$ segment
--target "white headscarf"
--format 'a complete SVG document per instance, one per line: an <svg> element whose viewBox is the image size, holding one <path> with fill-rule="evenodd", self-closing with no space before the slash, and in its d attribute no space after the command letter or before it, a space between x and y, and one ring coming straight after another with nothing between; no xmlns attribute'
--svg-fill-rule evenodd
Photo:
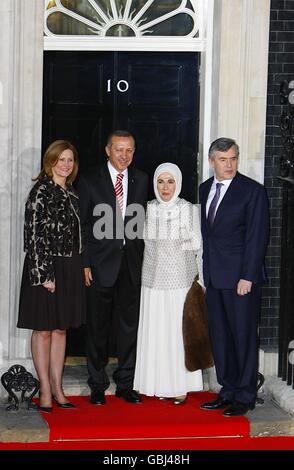
<svg viewBox="0 0 294 470"><path fill-rule="evenodd" d="M175 203L180 193L182 185L182 174L178 166L172 163L167 162L161 164L157 167L155 171L153 180L154 190L156 197L157 201L165 207L165 208L170 209ZM163 173L167 173L171 174L174 178L176 183L175 191L172 197L169 201L163 201L160 197L157 187L157 183L158 177Z"/></svg>
<svg viewBox="0 0 294 470"><path fill-rule="evenodd" d="M172 219L178 216L179 213L176 204L179 199L178 197L180 193L182 185L182 174L178 166L170 162L166 162L161 164L156 168L153 179L154 190L156 198L158 202L157 206L152 206L149 216L157 218ZM172 175L175 179L176 185L175 191L172 197L169 201L163 201L160 197L157 187L157 183L158 177L163 173L168 173Z"/></svg>

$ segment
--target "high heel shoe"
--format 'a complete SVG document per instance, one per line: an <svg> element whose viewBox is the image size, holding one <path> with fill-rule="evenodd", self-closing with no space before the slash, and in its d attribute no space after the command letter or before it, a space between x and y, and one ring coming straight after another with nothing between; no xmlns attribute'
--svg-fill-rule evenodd
<svg viewBox="0 0 294 470"><path fill-rule="evenodd" d="M173 404L177 405L184 404L186 401L186 396L182 396L178 397L175 397L173 400Z"/></svg>
<svg viewBox="0 0 294 470"><path fill-rule="evenodd" d="M74 404L70 402L63 403L57 402L59 401L55 398L57 397L52 396L52 398L57 405L59 407L65 409L71 409L76 408L76 404L75 406Z"/></svg>
<svg viewBox="0 0 294 470"><path fill-rule="evenodd" d="M51 413L53 411L53 407L51 406L41 406L40 404L41 396L42 394L40 390L39 392L39 405L36 406L38 406L38 410L39 410L46 413Z"/></svg>
<svg viewBox="0 0 294 470"><path fill-rule="evenodd" d="M38 405L38 410L46 413L52 413L53 409L53 407L46 407Z"/></svg>

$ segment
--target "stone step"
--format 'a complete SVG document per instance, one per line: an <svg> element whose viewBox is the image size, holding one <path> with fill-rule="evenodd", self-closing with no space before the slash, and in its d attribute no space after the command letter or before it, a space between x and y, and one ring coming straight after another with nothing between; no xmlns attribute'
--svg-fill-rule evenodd
<svg viewBox="0 0 294 470"><path fill-rule="evenodd" d="M250 435L255 437L278 436L294 436L294 421L293 416L286 412L269 397L261 393L260 397L263 396L264 403L256 405L255 409L248 412L246 415L250 422Z"/></svg>
<svg viewBox="0 0 294 470"><path fill-rule="evenodd" d="M69 365L68 362L66 366L65 364L63 379L63 388L66 396L90 395L90 391L89 387L87 383L88 377L88 373L86 365ZM114 371L116 367L116 363L113 361L107 365L106 370L110 381L110 385L105 394L115 394L115 384L112 377Z"/></svg>
<svg viewBox="0 0 294 470"><path fill-rule="evenodd" d="M28 410L25 403L20 404L19 410L15 411L6 411L7 402L1 401L0 406L0 442L49 442L49 430L46 422L38 411L32 410Z"/></svg>
<svg viewBox="0 0 294 470"><path fill-rule="evenodd" d="M86 359L83 357L70 357L66 360L63 377L63 388L67 396L76 395L89 395L90 391L87 383L88 375L86 363ZM215 379L215 374L212 368L203 371L203 378L204 390L208 390L212 389L217 391L219 387ZM106 368L107 373L110 381L110 385L105 394L114 394L116 388L113 379L113 373L117 365L117 358L109 358L109 362Z"/></svg>

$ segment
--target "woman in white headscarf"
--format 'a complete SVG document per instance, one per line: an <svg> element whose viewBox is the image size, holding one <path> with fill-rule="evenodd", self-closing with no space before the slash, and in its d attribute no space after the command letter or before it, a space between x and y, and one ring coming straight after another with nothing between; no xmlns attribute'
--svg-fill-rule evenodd
<svg viewBox="0 0 294 470"><path fill-rule="evenodd" d="M142 274L142 281L140 315L137 348L137 358L134 382L134 389L146 395L173 399L174 404L184 404L188 392L202 390L203 386L201 369L190 373L185 367L182 327L183 307L187 293L197 273L199 274L199 283L203 285L202 268L202 243L200 225L200 212L196 206L178 197L181 191L182 177L180 169L172 163L163 163L156 169L153 182L156 199L148 203L145 227L145 247Z"/></svg>

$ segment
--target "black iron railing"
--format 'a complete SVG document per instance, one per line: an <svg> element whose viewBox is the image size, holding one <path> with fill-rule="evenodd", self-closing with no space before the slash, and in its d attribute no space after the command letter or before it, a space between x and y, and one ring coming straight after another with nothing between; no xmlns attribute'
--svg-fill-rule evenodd
<svg viewBox="0 0 294 470"><path fill-rule="evenodd" d="M6 408L7 412L12 410L17 411L19 408L20 401L26 403L27 408L33 410L37 409L37 405L31 401L35 395L36 395L39 389L39 382L31 373L27 372L25 368L19 364L15 364L8 369L1 377L1 382L3 386L8 394L8 405Z"/></svg>
<svg viewBox="0 0 294 470"><path fill-rule="evenodd" d="M280 164L280 174L279 178L287 182L294 184L294 80L289 82L285 81L281 82L280 89L280 101L282 106L282 110L280 122L280 126L283 148Z"/></svg>
<svg viewBox="0 0 294 470"><path fill-rule="evenodd" d="M280 298L279 339L279 364L278 375L285 381L294 388L294 285L294 80L289 82L283 81L280 86L280 94L282 110L281 114L280 127L282 139L282 153L280 161L280 174L278 178L283 181L282 231L281 254Z"/></svg>

